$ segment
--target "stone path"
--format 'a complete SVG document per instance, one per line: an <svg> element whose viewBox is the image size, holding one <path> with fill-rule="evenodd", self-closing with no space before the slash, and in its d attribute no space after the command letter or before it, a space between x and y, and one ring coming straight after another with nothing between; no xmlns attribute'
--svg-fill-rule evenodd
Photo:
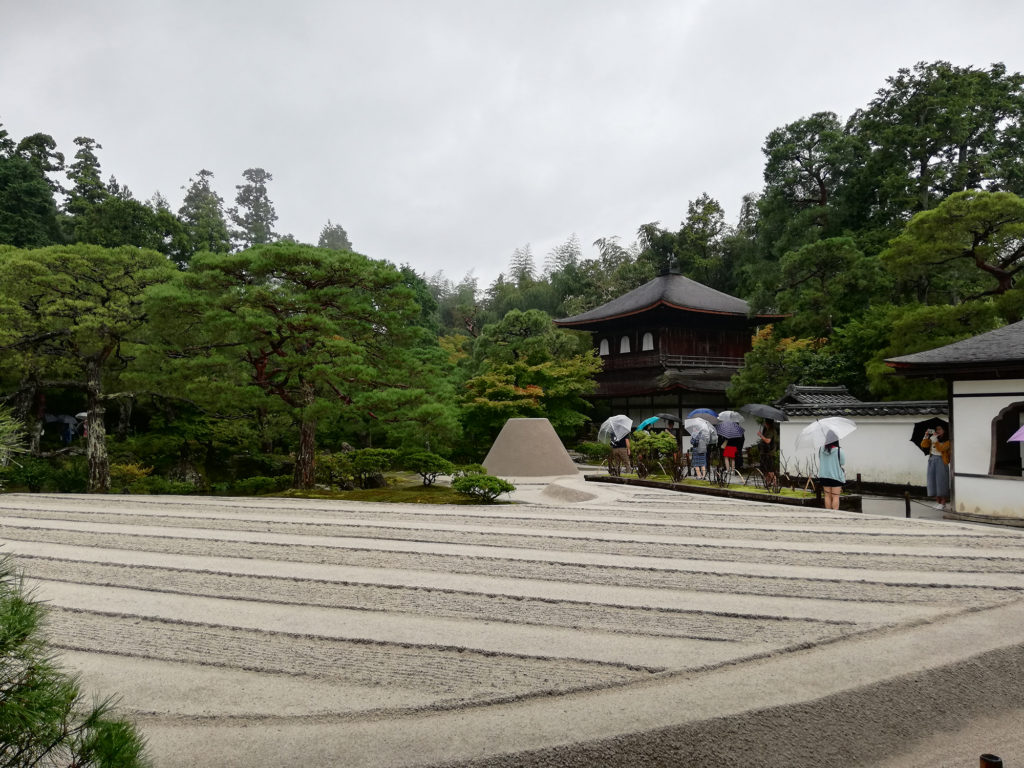
<svg viewBox="0 0 1024 768"><path fill-rule="evenodd" d="M876 765L974 718L995 722L1024 713L1024 531L803 509L616 486L589 488L575 478L524 490L517 505L443 507L293 500L168 497L0 495L0 551L11 553L50 609L50 638L91 688L119 694L148 737L156 766L714 765L727 758L746 765ZM824 751L819 740L838 722L848 723ZM964 745L973 762L996 745ZM968 697L962 687L984 684L997 690ZM907 698L916 685L925 703L908 709Z"/></svg>

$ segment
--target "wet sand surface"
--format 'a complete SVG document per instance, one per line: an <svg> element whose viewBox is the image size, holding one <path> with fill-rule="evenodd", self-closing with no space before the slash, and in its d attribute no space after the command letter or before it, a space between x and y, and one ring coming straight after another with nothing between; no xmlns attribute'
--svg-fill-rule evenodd
<svg viewBox="0 0 1024 768"><path fill-rule="evenodd" d="M157 766L717 766L974 766L982 753L998 753L1006 765L1024 765L1024 530L882 514L833 512L587 482L581 477L520 480L514 504L467 506L401 505L291 499L42 495L0 495L0 551L12 554L38 596L49 603L49 638L92 691L120 694L122 710L139 722Z"/></svg>

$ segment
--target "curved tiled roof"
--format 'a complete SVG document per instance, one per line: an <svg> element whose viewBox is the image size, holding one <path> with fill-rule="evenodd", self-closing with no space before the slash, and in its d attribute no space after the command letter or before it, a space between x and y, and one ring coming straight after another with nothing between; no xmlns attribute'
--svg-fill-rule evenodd
<svg viewBox="0 0 1024 768"><path fill-rule="evenodd" d="M747 317L750 312L749 304L745 301L709 287L677 273L670 273L657 277L645 284L599 307L571 317L555 320L556 325L578 325L630 316L653 309L660 305L687 311L714 314ZM760 317L777 317L774 315L764 315Z"/></svg>
<svg viewBox="0 0 1024 768"><path fill-rule="evenodd" d="M1024 320L998 329L940 347L913 354L886 359L886 363L901 373L931 372L941 376L944 371L966 368L982 371L1008 366L1017 369L1024 367Z"/></svg>

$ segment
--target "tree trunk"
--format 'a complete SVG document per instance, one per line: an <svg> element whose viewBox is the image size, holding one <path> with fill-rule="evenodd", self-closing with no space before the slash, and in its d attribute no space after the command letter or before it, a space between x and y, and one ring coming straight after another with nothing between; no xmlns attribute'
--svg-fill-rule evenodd
<svg viewBox="0 0 1024 768"><path fill-rule="evenodd" d="M87 367L87 419L86 424L87 436L86 440L89 483L89 492L108 492L110 487L109 458L107 451L105 425L105 407L102 400L101 366L97 363L90 362Z"/></svg>
<svg viewBox="0 0 1024 768"><path fill-rule="evenodd" d="M118 399L119 411L119 416L116 434L117 439L123 441L128 437L133 409L134 401L134 397L124 397Z"/></svg>
<svg viewBox="0 0 1024 768"><path fill-rule="evenodd" d="M304 419L300 425L300 432L299 443L293 477L293 486L298 489L306 490L314 487L315 475L315 454L317 421Z"/></svg>

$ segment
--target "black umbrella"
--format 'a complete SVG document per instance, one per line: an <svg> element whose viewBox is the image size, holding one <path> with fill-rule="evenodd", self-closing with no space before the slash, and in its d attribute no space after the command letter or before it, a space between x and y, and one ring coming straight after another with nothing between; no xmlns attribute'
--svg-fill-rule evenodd
<svg viewBox="0 0 1024 768"><path fill-rule="evenodd" d="M938 426L942 426L947 435L949 431L949 425L947 421L938 417L933 417L914 424L910 441L920 448L926 454L930 453L928 449L921 447L921 443L923 440L926 432L930 429L934 430Z"/></svg>
<svg viewBox="0 0 1024 768"><path fill-rule="evenodd" d="M737 410L748 413L761 418L765 418L777 421L788 421L788 417L785 412L777 408L763 404L755 403L751 403L739 407Z"/></svg>
<svg viewBox="0 0 1024 768"><path fill-rule="evenodd" d="M682 421L679 416L673 414L665 413L655 414L661 419L672 422L681 423Z"/></svg>

